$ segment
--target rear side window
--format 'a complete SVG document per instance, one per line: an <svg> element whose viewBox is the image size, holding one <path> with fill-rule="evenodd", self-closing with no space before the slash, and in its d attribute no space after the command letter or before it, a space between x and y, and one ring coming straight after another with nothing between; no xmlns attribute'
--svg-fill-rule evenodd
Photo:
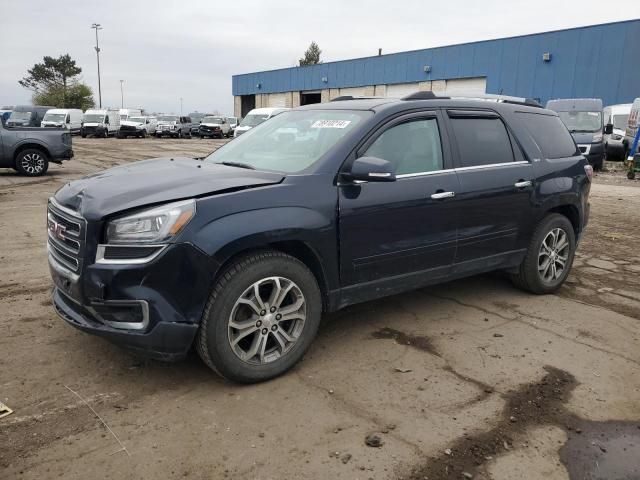
<svg viewBox="0 0 640 480"><path fill-rule="evenodd" d="M498 118L455 117L451 119L460 157L460 167L468 167L513 162L514 157L510 139L503 122Z"/></svg>
<svg viewBox="0 0 640 480"><path fill-rule="evenodd" d="M517 112L517 114L541 151L545 158L551 159L558 158L570 157L578 154L576 145L567 128L561 120L556 116L532 113Z"/></svg>

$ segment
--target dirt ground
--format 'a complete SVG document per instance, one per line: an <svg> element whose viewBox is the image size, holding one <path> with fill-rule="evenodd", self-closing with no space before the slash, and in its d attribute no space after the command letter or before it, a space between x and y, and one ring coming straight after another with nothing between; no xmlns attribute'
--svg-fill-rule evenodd
<svg viewBox="0 0 640 480"><path fill-rule="evenodd" d="M74 139L75 158L61 166L53 165L48 176L29 180L9 170L0 171L0 400L15 411L0 421L0 479L139 479L296 478L393 479L640 478L640 236L640 182L628 181L619 170L597 175L591 193L591 222L566 285L554 296L533 296L517 290L499 274L483 275L355 306L326 317L317 339L303 361L289 374L261 385L239 386L225 382L209 371L195 355L177 365L141 360L100 339L69 328L52 310L46 253L45 202L64 182L117 164L160 155L203 155L223 142L211 140Z"/></svg>

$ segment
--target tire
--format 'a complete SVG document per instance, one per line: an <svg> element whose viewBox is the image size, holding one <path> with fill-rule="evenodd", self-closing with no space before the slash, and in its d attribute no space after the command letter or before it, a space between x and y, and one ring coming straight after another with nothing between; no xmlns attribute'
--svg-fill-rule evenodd
<svg viewBox="0 0 640 480"><path fill-rule="evenodd" d="M141 138L143 138L143 139L147 137L147 132L146 130L142 130L141 134Z"/></svg>
<svg viewBox="0 0 640 480"><path fill-rule="evenodd" d="M630 180L634 180L635 178L635 172L631 171L630 170L627 174L627 178Z"/></svg>
<svg viewBox="0 0 640 480"><path fill-rule="evenodd" d="M125 137L122 133L118 132L116 135L117 138L120 139L124 139Z"/></svg>
<svg viewBox="0 0 640 480"><path fill-rule="evenodd" d="M292 368L302 357L315 337L320 321L322 308L321 295L316 279L306 266L295 258L280 252L267 250L246 255L233 262L221 275L214 286L203 315L196 339L196 348L203 361L218 374L234 382L251 383L265 381L278 376ZM280 285L286 293L279 303L280 309L271 310L268 305L269 298L275 291L274 278L279 278ZM250 316L249 326L241 331L230 326L232 313L234 319L246 324ZM259 306L253 288L256 283L260 284L259 292L264 296L266 305ZM286 311L294 308L302 301L295 314ZM280 311L294 319L283 320ZM251 355L248 359L241 359L242 354ZM231 341L234 337L237 341L234 348ZM251 352L252 347L257 347L257 351ZM259 348L264 344L261 355Z"/></svg>
<svg viewBox="0 0 640 480"><path fill-rule="evenodd" d="M25 149L16 156L15 163L15 168L20 174L32 177L44 175L48 170L49 162L47 156L43 151L36 149Z"/></svg>
<svg viewBox="0 0 640 480"><path fill-rule="evenodd" d="M547 216L539 223L535 229L527 249L526 255L517 273L511 275L512 282L521 289L537 294L546 294L553 293L561 287L570 272L576 249L574 227L565 215L554 213ZM563 244L562 239L566 239L567 245L566 249L562 248L555 254L560 258L565 258L564 265L560 273L547 270L541 271L545 264L546 260L553 258L543 254L543 241L548 245L553 247L553 232L563 231L564 235L556 235L559 244ZM550 267L555 268L560 266L559 259ZM551 253L556 249L550 248ZM563 245L556 244L556 248ZM544 279L545 273L549 277Z"/></svg>
<svg viewBox="0 0 640 480"><path fill-rule="evenodd" d="M105 129L103 134L103 138L108 138L109 136L109 134L108 129Z"/></svg>
<svg viewBox="0 0 640 480"><path fill-rule="evenodd" d="M81 137L84 138L88 137L87 136L86 134L82 133L81 132Z"/></svg>
<svg viewBox="0 0 640 480"><path fill-rule="evenodd" d="M180 129L177 134L177 138L183 138L182 130Z"/></svg>

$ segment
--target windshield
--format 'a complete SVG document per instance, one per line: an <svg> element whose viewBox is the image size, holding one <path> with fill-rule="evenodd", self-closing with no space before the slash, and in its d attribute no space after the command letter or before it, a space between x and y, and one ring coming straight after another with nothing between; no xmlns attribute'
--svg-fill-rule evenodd
<svg viewBox="0 0 640 480"><path fill-rule="evenodd" d="M18 122L26 121L30 121L32 112L21 112L13 111L10 116L9 121L20 121Z"/></svg>
<svg viewBox="0 0 640 480"><path fill-rule="evenodd" d="M602 116L601 112L586 112L570 111L566 112L560 111L558 114L571 133L582 132L596 132L602 130Z"/></svg>
<svg viewBox="0 0 640 480"><path fill-rule="evenodd" d="M146 121L145 117L131 117L130 116L129 121L134 122L141 123L145 123Z"/></svg>
<svg viewBox="0 0 640 480"><path fill-rule="evenodd" d="M260 124L269 118L267 114L252 114L246 116L242 121L240 126L245 126L254 127Z"/></svg>
<svg viewBox="0 0 640 480"><path fill-rule="evenodd" d="M178 116L164 115L166 116L159 116L158 118L158 122L177 122L178 120Z"/></svg>
<svg viewBox="0 0 640 480"><path fill-rule="evenodd" d="M66 117L66 114L62 114L58 113L50 114L48 113L43 117L43 121L56 122L64 122Z"/></svg>
<svg viewBox="0 0 640 480"><path fill-rule="evenodd" d="M310 110L288 112L277 115L267 122L239 137L212 153L205 161L212 163L239 163L258 170L269 170L289 173L302 171L313 164L370 113L362 111Z"/></svg>
<svg viewBox="0 0 640 480"><path fill-rule="evenodd" d="M102 123L104 119L104 114L85 114L83 117L83 122L86 123Z"/></svg>
<svg viewBox="0 0 640 480"><path fill-rule="evenodd" d="M216 117L206 116L208 117L204 117L201 122L203 123L220 124L224 121L223 120L221 117Z"/></svg>
<svg viewBox="0 0 640 480"><path fill-rule="evenodd" d="M629 114L619 114L613 116L613 125L615 129L624 130L626 127L628 123Z"/></svg>
<svg viewBox="0 0 640 480"><path fill-rule="evenodd" d="M228 117L227 120L230 124L233 124L237 123L237 118L233 117Z"/></svg>

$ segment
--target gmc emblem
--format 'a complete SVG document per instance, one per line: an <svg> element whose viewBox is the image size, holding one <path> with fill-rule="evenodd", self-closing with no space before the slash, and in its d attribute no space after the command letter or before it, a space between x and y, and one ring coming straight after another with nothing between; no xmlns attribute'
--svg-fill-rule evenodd
<svg viewBox="0 0 640 480"><path fill-rule="evenodd" d="M65 226L59 223L49 219L48 224L48 229L52 236L56 238L61 240L65 240L66 238L65 234L66 228Z"/></svg>

